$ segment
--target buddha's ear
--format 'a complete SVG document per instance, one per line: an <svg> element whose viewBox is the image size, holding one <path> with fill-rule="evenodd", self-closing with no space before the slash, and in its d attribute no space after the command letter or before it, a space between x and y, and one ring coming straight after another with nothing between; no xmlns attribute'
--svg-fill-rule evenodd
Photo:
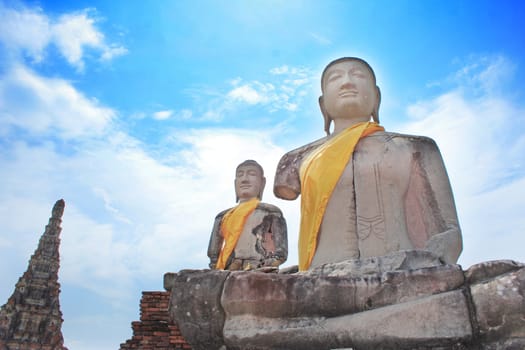
<svg viewBox="0 0 525 350"><path fill-rule="evenodd" d="M264 176L262 177L260 193L258 195L259 200L263 201L262 200L262 198L264 190L266 183L266 179Z"/></svg>
<svg viewBox="0 0 525 350"><path fill-rule="evenodd" d="M326 111L324 103L324 99L322 95L321 95L318 100L319 102L319 106L324 119L324 131L326 132L327 136L330 135L330 128L332 120L331 118Z"/></svg>
<svg viewBox="0 0 525 350"><path fill-rule="evenodd" d="M379 118L379 108L381 100L381 94L380 89L377 85L376 88L376 101L377 101L373 111L372 112L372 117L373 121L379 124L380 123Z"/></svg>
<svg viewBox="0 0 525 350"><path fill-rule="evenodd" d="M234 182L235 196L235 203L238 203L239 201L239 197L237 191L237 186L236 181L234 178Z"/></svg>

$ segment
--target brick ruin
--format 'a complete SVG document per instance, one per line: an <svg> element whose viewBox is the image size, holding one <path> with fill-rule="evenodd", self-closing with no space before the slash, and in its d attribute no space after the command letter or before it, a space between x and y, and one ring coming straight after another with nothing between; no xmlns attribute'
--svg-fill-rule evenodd
<svg viewBox="0 0 525 350"><path fill-rule="evenodd" d="M149 292L143 292L140 304L140 321L132 322L133 335L131 339L120 345L120 350L161 350L184 349L191 349L190 345L183 338L177 325L170 322L168 312L168 308L170 296L170 292L153 291Z"/></svg>
<svg viewBox="0 0 525 350"><path fill-rule="evenodd" d="M0 350L68 350L64 346L61 328L63 321L59 303L60 285L58 281L60 233L61 229L60 225L65 205L64 200L58 200L53 208L52 215L36 249L29 262L29 266L16 285L13 293L6 303L0 309Z"/></svg>

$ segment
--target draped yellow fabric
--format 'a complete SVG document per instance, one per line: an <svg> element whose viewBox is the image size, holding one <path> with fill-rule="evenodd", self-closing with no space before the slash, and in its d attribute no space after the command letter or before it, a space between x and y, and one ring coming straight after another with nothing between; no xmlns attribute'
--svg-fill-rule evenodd
<svg viewBox="0 0 525 350"><path fill-rule="evenodd" d="M318 234L328 201L342 173L352 156L355 147L360 139L374 132L385 130L379 124L372 122L362 122L342 131L310 153L303 162L300 169L301 189L301 217L299 239L299 270L303 271L309 268L316 250Z"/></svg>
<svg viewBox="0 0 525 350"><path fill-rule="evenodd" d="M218 258L217 263L215 268L223 270L226 266L226 262L235 248L239 238L242 232L247 218L256 208L260 201L257 197L242 203L240 203L235 207L229 210L225 215L221 223L221 232L224 239L222 248Z"/></svg>

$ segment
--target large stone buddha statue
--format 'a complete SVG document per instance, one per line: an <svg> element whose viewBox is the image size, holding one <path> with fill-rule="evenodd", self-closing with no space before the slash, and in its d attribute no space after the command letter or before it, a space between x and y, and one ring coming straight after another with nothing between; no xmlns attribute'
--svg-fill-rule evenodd
<svg viewBox="0 0 525 350"><path fill-rule="evenodd" d="M406 135L386 131L379 124L378 112L381 98L375 75L369 64L360 58L346 57L332 61L325 69L321 78L322 95L319 99L320 108L325 121L325 137L286 153L278 164L273 191L278 198L292 200L301 195L301 216L299 244L299 270L306 270L326 263L378 256L401 250L427 250L446 263L456 263L462 248L462 240L452 193L445 167L438 148L433 140L427 137ZM334 122L333 133L329 130Z"/></svg>
<svg viewBox="0 0 525 350"><path fill-rule="evenodd" d="M262 196L266 181L262 167L256 161L246 160L237 166L234 183L237 200L239 204L232 208L222 211L216 216L209 243L208 252L211 268L223 270L250 270L265 267L277 267L286 261L288 252L287 241L287 229L286 222L280 209L273 205L261 202Z"/></svg>

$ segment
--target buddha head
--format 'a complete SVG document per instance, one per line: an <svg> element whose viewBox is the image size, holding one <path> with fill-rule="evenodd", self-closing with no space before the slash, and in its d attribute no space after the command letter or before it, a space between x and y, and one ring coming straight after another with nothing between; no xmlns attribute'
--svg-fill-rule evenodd
<svg viewBox="0 0 525 350"><path fill-rule="evenodd" d="M244 202L253 198L256 197L261 201L266 181L263 169L260 164L253 160L246 160L238 165L236 169L235 180L234 180L236 196L236 201Z"/></svg>
<svg viewBox="0 0 525 350"><path fill-rule="evenodd" d="M379 87L376 84L376 79L374 71L366 61L356 57L344 57L335 60L329 63L324 70L321 77L321 86L322 94L319 98L319 105L325 121L325 131L329 136L331 122L344 119L355 121L356 123L369 121L371 117L375 122L379 123L379 118L378 114L381 96Z"/></svg>

